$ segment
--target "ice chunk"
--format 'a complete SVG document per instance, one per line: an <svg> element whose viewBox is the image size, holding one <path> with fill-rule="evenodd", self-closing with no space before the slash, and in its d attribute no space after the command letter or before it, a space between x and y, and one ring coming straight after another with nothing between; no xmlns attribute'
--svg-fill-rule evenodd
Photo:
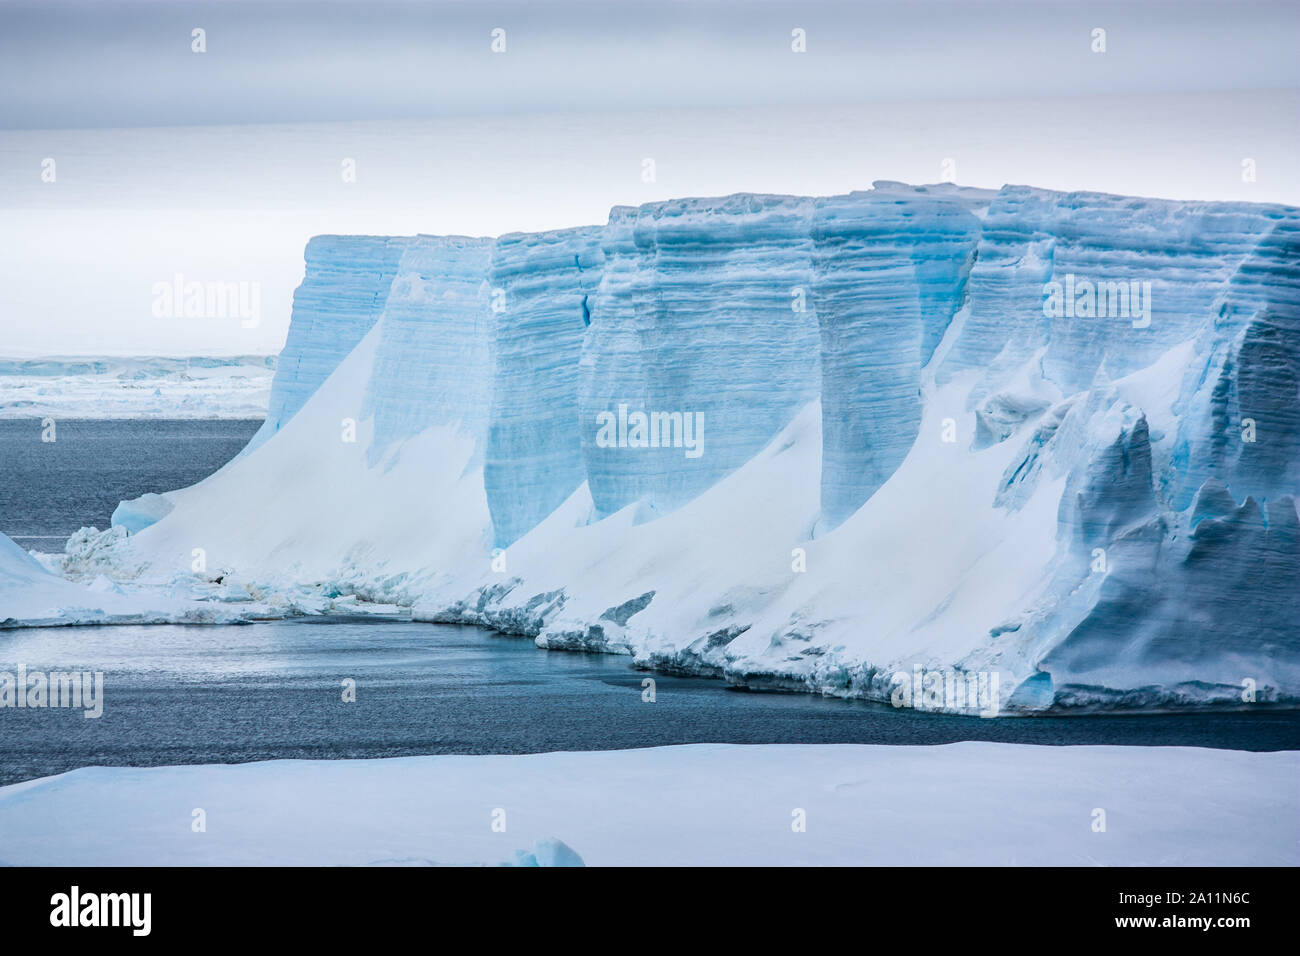
<svg viewBox="0 0 1300 956"><path fill-rule="evenodd" d="M174 506L166 496L154 493L147 493L141 497L119 503L111 517L111 526L125 528L128 533L134 534L154 523L171 511Z"/></svg>

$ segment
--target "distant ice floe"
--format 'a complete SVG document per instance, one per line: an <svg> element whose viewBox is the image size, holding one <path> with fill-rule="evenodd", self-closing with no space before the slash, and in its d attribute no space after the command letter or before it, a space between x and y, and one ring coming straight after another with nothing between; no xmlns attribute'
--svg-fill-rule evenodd
<svg viewBox="0 0 1300 956"><path fill-rule="evenodd" d="M53 417L57 419L124 419L147 418L198 419L261 419L266 415L276 363L275 356L234 356L230 357L145 357L0 359L0 419Z"/></svg>

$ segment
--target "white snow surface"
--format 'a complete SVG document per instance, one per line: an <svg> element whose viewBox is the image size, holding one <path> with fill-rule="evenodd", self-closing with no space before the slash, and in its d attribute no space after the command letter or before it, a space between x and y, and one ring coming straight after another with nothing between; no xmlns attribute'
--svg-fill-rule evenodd
<svg viewBox="0 0 1300 956"><path fill-rule="evenodd" d="M1300 824L1292 810L1300 754L1151 747L1051 747L971 742L939 746L796 745L691 745L620 751L257 763L146 768L88 768L0 788L0 862L15 865L451 865L510 862L521 847L551 848L560 840L589 865L1297 865ZM192 831L192 809L204 809L206 832ZM505 810L506 832L493 832L492 813ZM805 832L792 826L802 809ZM1104 809L1104 832L1093 829Z"/></svg>

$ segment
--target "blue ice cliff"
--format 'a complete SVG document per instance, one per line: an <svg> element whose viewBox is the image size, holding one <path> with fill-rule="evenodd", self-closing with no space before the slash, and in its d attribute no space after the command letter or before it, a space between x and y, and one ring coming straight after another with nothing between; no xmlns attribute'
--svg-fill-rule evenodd
<svg viewBox="0 0 1300 956"><path fill-rule="evenodd" d="M132 509L132 566L162 578L190 572L192 549L205 549L208 575L243 581L262 598L292 584L412 606L417 617L478 623L556 646L631 654L640 665L716 675L737 683L889 700L899 674L996 675L998 711L1296 702L1300 680L1300 210L1276 205L1169 201L1009 186L997 190L877 183L873 189L825 199L747 194L614 208L606 225L490 238L313 238L264 427L239 459L200 485ZM983 710L939 696L936 710Z"/></svg>
<svg viewBox="0 0 1300 956"><path fill-rule="evenodd" d="M276 372L266 422L250 442L246 452L259 446L288 422L343 358L373 326L383 312L391 286L409 239L390 237L341 236L317 236L309 242L305 254L305 278L294 294L293 319Z"/></svg>

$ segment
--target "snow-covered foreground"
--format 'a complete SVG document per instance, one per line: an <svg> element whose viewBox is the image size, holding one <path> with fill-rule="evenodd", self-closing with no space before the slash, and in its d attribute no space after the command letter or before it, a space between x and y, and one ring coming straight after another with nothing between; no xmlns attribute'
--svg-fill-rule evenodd
<svg viewBox="0 0 1300 956"><path fill-rule="evenodd" d="M1296 865L1300 826L1292 807L1300 754L1136 747L1048 747L963 742L939 747L832 745L699 745L618 751L501 756L445 756L353 761L294 761L139 769L91 768L0 789L0 859L14 865L339 865L503 862L540 840L559 839L591 865ZM194 832L194 812L202 809L207 829Z"/></svg>

